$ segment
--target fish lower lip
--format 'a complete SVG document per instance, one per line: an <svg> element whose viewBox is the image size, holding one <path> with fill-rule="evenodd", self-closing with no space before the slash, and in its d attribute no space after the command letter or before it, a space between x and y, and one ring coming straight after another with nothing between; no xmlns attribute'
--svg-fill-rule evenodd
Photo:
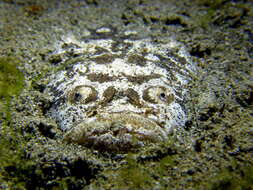
<svg viewBox="0 0 253 190"><path fill-rule="evenodd" d="M131 113L113 113L109 114L105 114L97 115L96 120L88 122L84 121L75 126L69 131L65 135L64 139L70 142L81 144L87 146L91 146L97 148L113 149L121 150L130 149L130 147L142 146L148 142L155 142L165 140L167 135L165 131L154 121L137 114Z"/></svg>

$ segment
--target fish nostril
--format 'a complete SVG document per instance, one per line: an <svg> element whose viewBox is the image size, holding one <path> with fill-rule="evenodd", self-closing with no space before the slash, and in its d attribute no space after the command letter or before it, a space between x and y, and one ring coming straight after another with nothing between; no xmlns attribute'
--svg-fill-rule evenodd
<svg viewBox="0 0 253 190"><path fill-rule="evenodd" d="M118 91L116 95L117 98L121 98L125 97L125 92L123 91Z"/></svg>

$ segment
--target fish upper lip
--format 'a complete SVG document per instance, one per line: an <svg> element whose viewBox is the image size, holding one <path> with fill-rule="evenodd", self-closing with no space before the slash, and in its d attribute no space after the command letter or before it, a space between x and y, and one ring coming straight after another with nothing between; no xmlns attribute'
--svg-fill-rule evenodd
<svg viewBox="0 0 253 190"><path fill-rule="evenodd" d="M89 117L90 121L88 121L85 119L79 122L80 123L84 122L97 121L102 121L106 122L111 121L118 121L118 123L122 122L126 116L129 116L135 118L135 119L140 118L144 120L149 121L150 125L152 122L152 125L156 124L158 126L162 128L164 128L163 123L158 121L158 119L156 115L154 114L155 112L150 113L148 114L157 118L150 118L146 116L147 114L145 111L138 113L130 111L114 112L103 112L105 111L98 113L97 110L95 115L91 115L91 117ZM131 119L130 117L129 119ZM125 122L126 124L126 121Z"/></svg>
<svg viewBox="0 0 253 190"><path fill-rule="evenodd" d="M105 113L107 112L101 113L100 112L97 116L97 120L100 121L107 121L111 120L112 121L119 121L127 123L127 122L131 122L131 119L138 120L142 120L149 121L149 123L155 124L159 126L160 126L159 122L156 120L149 118L145 116L145 113L140 113L130 112L126 112L122 111L124 112L113 112ZM152 115L156 116L153 114L152 114Z"/></svg>

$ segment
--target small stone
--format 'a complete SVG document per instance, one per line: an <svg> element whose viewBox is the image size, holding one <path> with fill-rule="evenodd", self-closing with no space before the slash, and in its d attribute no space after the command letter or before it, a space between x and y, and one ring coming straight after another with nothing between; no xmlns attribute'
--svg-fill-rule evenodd
<svg viewBox="0 0 253 190"><path fill-rule="evenodd" d="M104 27L97 29L96 32L99 33L107 33L111 32L111 29L109 28Z"/></svg>
<svg viewBox="0 0 253 190"><path fill-rule="evenodd" d="M49 62L53 64L57 64L61 62L62 60L62 59L61 55L53 55L49 58Z"/></svg>

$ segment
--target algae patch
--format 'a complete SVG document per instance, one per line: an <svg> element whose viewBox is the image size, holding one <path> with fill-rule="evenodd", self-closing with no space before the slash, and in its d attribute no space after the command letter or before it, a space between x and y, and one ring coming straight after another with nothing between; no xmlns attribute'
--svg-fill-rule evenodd
<svg viewBox="0 0 253 190"><path fill-rule="evenodd" d="M11 96L19 94L23 86L24 77L22 73L17 69L19 62L17 59L10 57L0 57L0 98L7 98Z"/></svg>
<svg viewBox="0 0 253 190"><path fill-rule="evenodd" d="M12 97L17 96L21 91L24 85L24 77L22 73L17 68L19 61L12 57L0 57L0 106L1 110L0 121L0 176L0 188L6 188L11 187L24 188L23 181L26 181L25 173L29 173L31 165L31 161L26 160L24 157L24 150L25 142L20 132L14 129L14 125L11 119L11 101Z"/></svg>
<svg viewBox="0 0 253 190"><path fill-rule="evenodd" d="M17 67L19 63L19 60L15 58L11 57L0 57L0 108L1 112L6 114L7 120L10 119L10 109L9 109L11 97L19 94L21 91L24 85L24 78L23 73L19 71Z"/></svg>

